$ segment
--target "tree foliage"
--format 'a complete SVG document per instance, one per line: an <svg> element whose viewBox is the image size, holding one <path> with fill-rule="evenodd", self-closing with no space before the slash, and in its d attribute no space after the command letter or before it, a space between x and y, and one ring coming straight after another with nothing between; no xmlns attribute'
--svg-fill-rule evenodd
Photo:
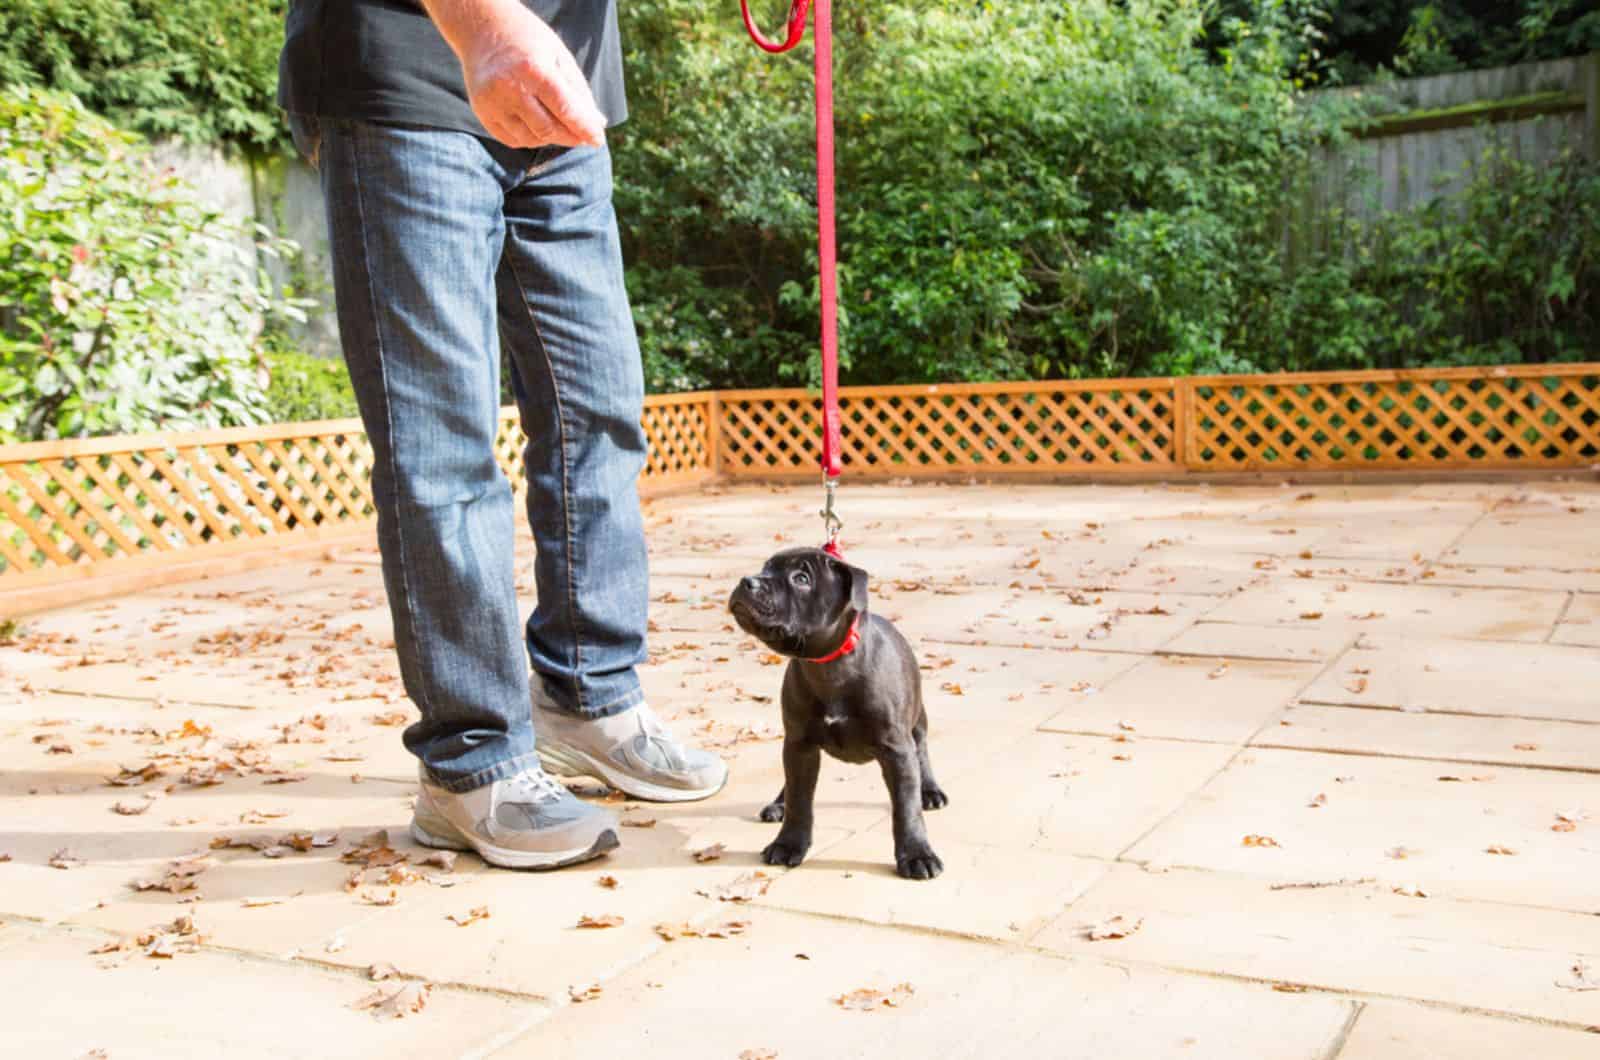
<svg viewBox="0 0 1600 1060"><path fill-rule="evenodd" d="M287 0L6 0L0 7L0 83L52 88L78 96L90 108L122 126L149 136L173 135L197 142L223 142L256 148L282 147L288 139L275 103L277 64Z"/></svg>

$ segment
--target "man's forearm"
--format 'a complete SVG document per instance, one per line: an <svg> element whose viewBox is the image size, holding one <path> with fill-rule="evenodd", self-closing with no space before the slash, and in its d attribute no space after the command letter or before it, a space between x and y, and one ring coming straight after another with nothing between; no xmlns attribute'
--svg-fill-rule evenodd
<svg viewBox="0 0 1600 1060"><path fill-rule="evenodd" d="M458 57L464 59L472 50L489 44L491 39L502 38L529 13L519 0L422 0L424 8Z"/></svg>

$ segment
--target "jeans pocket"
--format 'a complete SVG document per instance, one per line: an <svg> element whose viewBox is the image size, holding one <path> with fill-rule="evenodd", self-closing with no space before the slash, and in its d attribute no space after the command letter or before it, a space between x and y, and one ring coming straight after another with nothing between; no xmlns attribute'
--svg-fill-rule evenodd
<svg viewBox="0 0 1600 1060"><path fill-rule="evenodd" d="M292 112L287 115L292 139L297 150L306 163L314 168L318 167L322 137L321 123L315 115Z"/></svg>

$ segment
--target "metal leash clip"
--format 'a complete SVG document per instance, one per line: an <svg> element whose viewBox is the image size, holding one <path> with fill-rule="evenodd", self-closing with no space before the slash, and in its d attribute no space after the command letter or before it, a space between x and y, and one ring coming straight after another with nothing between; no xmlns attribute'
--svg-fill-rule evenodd
<svg viewBox="0 0 1600 1060"><path fill-rule="evenodd" d="M824 507L819 513L824 523L826 538L825 548L831 551L837 551L837 539L844 525L835 511L836 483L835 479L824 477L825 501Z"/></svg>

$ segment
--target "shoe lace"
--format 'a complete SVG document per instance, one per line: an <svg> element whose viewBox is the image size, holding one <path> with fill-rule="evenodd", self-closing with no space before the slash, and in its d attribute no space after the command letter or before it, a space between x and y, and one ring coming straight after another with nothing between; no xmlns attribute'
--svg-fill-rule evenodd
<svg viewBox="0 0 1600 1060"><path fill-rule="evenodd" d="M508 786L514 791L528 796L530 802L539 803L563 798L569 794L565 787L540 768L521 772L508 779Z"/></svg>

